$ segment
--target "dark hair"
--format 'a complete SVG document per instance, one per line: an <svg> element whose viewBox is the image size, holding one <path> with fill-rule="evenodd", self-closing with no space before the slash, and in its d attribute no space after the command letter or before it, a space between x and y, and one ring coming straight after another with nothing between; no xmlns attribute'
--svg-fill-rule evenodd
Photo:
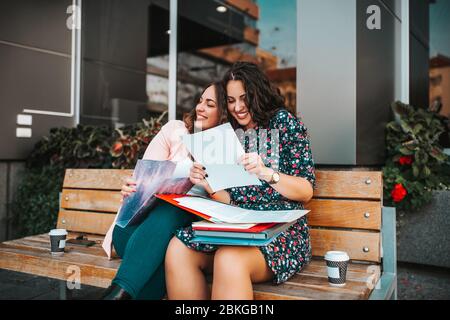
<svg viewBox="0 0 450 320"><path fill-rule="evenodd" d="M187 129L188 129L189 133L193 133L194 129L194 123L196 120L196 106L199 99L203 94L210 86L214 86L216 97L216 105L218 109L219 115L219 120L220 118L219 124L226 122L228 117L227 108L226 92L222 81L217 81L209 84L203 89L201 93L200 93L195 96L194 105L193 109L189 112L184 114L183 119Z"/></svg>
<svg viewBox="0 0 450 320"><path fill-rule="evenodd" d="M270 81L261 69L254 63L240 61L235 63L234 63L224 76L223 80L225 88L229 80L239 80L243 82L246 93L245 101L254 122L259 126L268 127L270 119L281 109L285 109L285 98L280 94L280 90L274 85ZM239 126L237 122L232 116L229 116L229 120L235 128Z"/></svg>

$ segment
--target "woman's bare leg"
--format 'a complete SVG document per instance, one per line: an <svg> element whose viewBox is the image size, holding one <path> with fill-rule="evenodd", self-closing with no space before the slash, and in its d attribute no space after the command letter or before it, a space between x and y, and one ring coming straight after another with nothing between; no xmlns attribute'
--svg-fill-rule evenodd
<svg viewBox="0 0 450 320"><path fill-rule="evenodd" d="M219 248L216 252L213 265L214 269L213 274L212 299L217 300L237 299L248 300L253 299L253 288L252 283L264 282L273 278L273 273L267 265L263 255L259 249L255 247L239 247L235 246L225 247Z"/></svg>
<svg viewBox="0 0 450 320"><path fill-rule="evenodd" d="M212 270L214 256L211 254L202 253L189 248L177 238L173 237L169 244L166 254L165 261L165 269L166 283L168 299L173 300L191 299L192 300L203 300L210 299L210 291L205 278L205 272L211 272Z"/></svg>

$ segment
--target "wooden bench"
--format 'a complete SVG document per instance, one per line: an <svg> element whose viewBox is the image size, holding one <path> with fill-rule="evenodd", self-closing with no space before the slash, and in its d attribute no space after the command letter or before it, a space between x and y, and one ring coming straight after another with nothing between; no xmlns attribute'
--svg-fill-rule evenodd
<svg viewBox="0 0 450 320"><path fill-rule="evenodd" d="M312 210L308 215L308 222L311 228L311 238L313 258L309 265L284 284L276 286L268 283L254 285L255 299L396 299L396 247L395 208L382 207L382 174L378 171L356 171L316 170L317 186L313 199L305 207ZM101 242L110 225L119 206L121 196L119 191L125 177L131 174L132 170L86 169L67 169L65 175L58 216L57 227L68 229L70 239L81 234L86 234L90 240L96 240L97 244L91 247L66 246L66 253L60 257L51 257L49 246L49 238L47 234L37 235L0 243L0 268L43 276L62 280L62 299L66 293L66 281L73 271L70 266L79 267L81 284L107 288L121 263L119 257L109 261L101 246ZM327 250L345 250L351 258L348 269L346 286L341 288L328 286L326 267L323 257Z"/></svg>

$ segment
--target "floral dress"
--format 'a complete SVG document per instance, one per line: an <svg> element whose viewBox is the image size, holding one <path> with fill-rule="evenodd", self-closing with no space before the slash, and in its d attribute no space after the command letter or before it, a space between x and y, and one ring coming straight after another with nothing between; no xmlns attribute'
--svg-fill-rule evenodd
<svg viewBox="0 0 450 320"><path fill-rule="evenodd" d="M314 164L307 130L303 122L283 108L276 113L270 121L269 127L265 130L258 128L253 129L256 134L248 135L246 130L244 144L246 152L254 152L258 149L263 162L282 173L305 178L315 187L315 175ZM269 245L258 247L264 255L267 264L274 274L273 283L278 284L286 281L305 266L311 260L311 250L309 230L307 223L307 217L303 216L294 224L274 239ZM290 200L284 197L263 180L262 185L230 188L225 190L230 194L231 204L244 208L256 210L288 210L303 209L302 203ZM176 230L175 236L191 249L204 252L214 252L219 246L206 244L193 243L189 241L194 237L192 227L190 226ZM278 148L272 148L276 141L278 136Z"/></svg>

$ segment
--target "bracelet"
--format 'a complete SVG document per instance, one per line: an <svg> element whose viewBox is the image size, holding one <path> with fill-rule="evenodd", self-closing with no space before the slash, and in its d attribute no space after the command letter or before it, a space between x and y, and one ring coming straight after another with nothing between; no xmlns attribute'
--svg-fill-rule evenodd
<svg viewBox="0 0 450 320"><path fill-rule="evenodd" d="M209 193L210 198L211 197L218 192L212 192L214 193Z"/></svg>

